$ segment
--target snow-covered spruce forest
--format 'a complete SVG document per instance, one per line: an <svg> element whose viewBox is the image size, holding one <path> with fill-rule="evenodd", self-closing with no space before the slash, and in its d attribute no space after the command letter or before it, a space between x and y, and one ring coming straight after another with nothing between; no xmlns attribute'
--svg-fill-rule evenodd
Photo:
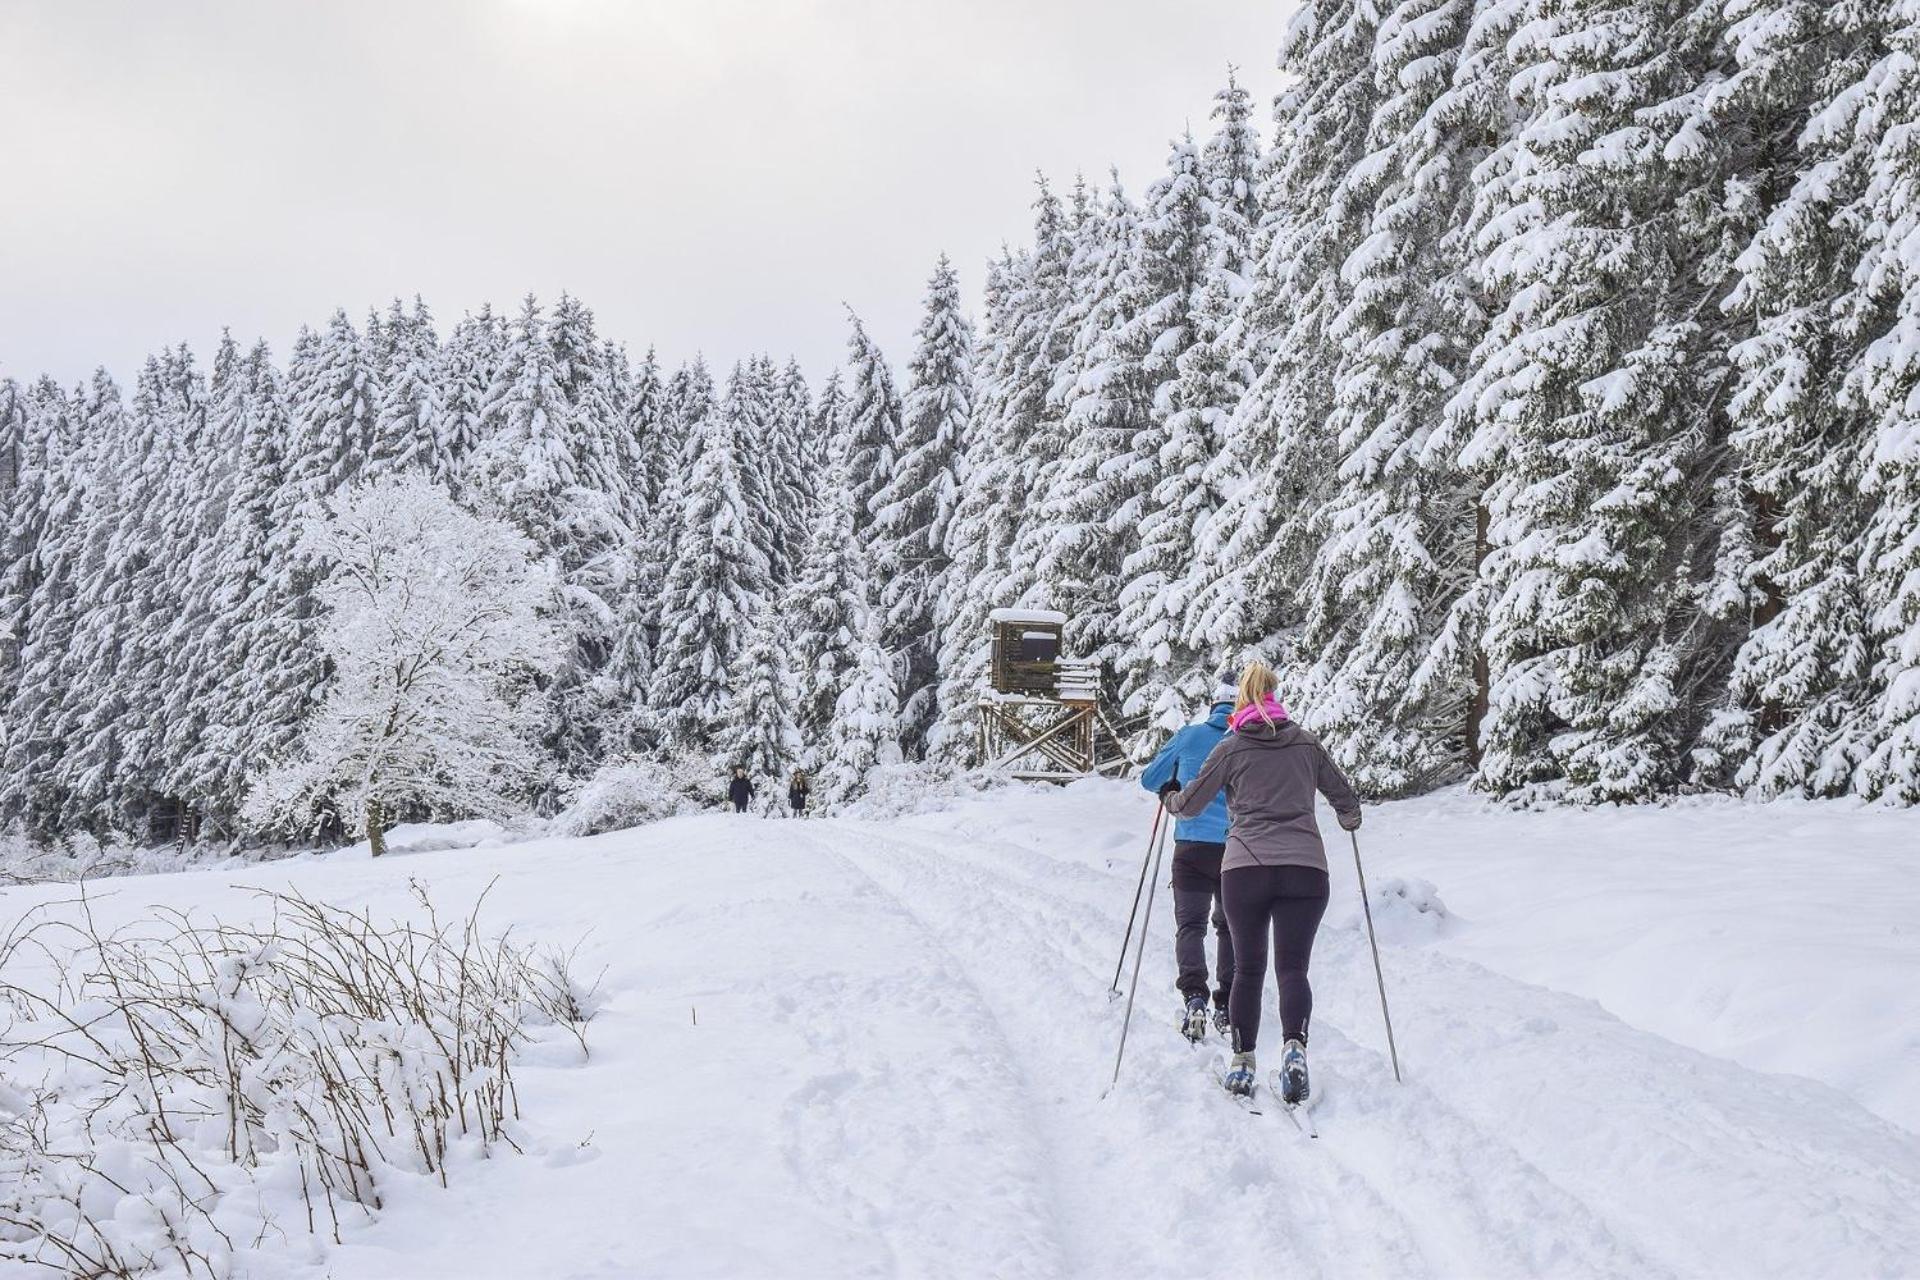
<svg viewBox="0 0 1920 1280"><path fill-rule="evenodd" d="M1232 80L1147 185L1040 182L1030 241L987 264L977 321L943 258L899 370L853 320L846 366L817 385L768 356L669 368L604 336L579 298L439 322L420 301L303 330L283 358L260 343L159 351L126 389L104 370L72 389L46 379L0 381L0 700L5 706L0 822L29 837L232 838L254 824L293 837L383 802L390 817L552 806L610 761L668 757L773 775L813 766L828 800L855 794L876 761L971 765L989 609L1011 604L1065 610L1072 649L1104 660L1114 701L1133 721L1169 727L1189 715L1223 665L1257 652L1285 670L1287 700L1371 794L1406 794L1456 780L1527 800L1642 801L1690 789L1920 801L1920 3L1915 0L1318 0L1300 8L1279 55L1292 87L1264 113ZM499 602L487 632L419 691L366 655L405 624L423 560L354 604L360 547L475 547L467 595ZM356 743L382 715L440 743L382 757Z"/></svg>

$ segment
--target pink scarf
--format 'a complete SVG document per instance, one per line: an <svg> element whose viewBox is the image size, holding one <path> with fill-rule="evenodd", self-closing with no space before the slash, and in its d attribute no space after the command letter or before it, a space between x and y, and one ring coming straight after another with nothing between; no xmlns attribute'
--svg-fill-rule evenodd
<svg viewBox="0 0 1920 1280"><path fill-rule="evenodd" d="M1248 704L1233 713L1229 720L1230 729L1237 732L1250 721L1259 719L1271 725L1289 719L1287 710L1273 695L1267 695L1261 702Z"/></svg>

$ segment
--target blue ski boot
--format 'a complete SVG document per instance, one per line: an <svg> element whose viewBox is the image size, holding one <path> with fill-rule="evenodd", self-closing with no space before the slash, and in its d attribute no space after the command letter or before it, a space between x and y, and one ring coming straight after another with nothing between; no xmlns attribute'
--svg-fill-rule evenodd
<svg viewBox="0 0 1920 1280"><path fill-rule="evenodd" d="M1253 1094L1256 1078L1254 1054L1250 1052L1234 1053L1221 1082L1228 1093L1244 1097Z"/></svg>
<svg viewBox="0 0 1920 1280"><path fill-rule="evenodd" d="M1289 1039L1284 1046L1281 1071L1282 1101L1291 1106L1305 1103L1311 1095L1308 1070L1303 1041Z"/></svg>
<svg viewBox="0 0 1920 1280"><path fill-rule="evenodd" d="M1220 1036L1231 1041L1231 1026L1230 1017L1226 1006L1223 1004L1215 1008L1213 1015L1213 1025Z"/></svg>
<svg viewBox="0 0 1920 1280"><path fill-rule="evenodd" d="M1205 996L1194 996L1187 999L1181 1025L1182 1033L1191 1041L1198 1042L1204 1039L1207 1027L1207 1004Z"/></svg>

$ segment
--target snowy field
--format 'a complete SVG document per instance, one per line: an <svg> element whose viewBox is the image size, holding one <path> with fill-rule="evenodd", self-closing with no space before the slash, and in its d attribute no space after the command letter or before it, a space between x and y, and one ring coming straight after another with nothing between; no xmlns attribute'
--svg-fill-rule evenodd
<svg viewBox="0 0 1920 1280"><path fill-rule="evenodd" d="M1303 1140L1280 1114L1248 1116L1217 1091L1207 1066L1218 1044L1192 1050L1173 1031L1171 922L1162 888L1121 1088L1103 1099L1123 1007L1106 998L1152 805L1133 787L1092 781L1061 792L1006 792L907 820L791 822L713 814L598 837L367 857L364 849L262 866L129 878L96 885L94 911L104 927L170 907L244 918L267 886L396 916L412 910L411 881L457 911L495 882L486 919L528 943L582 944L580 967L604 973L589 1059L542 1041L518 1070L527 1154L460 1164L450 1185L390 1174L383 1213L335 1246L267 1242L250 1274L355 1277L863 1276L1920 1276L1920 894L1913 815L1836 806L1693 803L1663 809L1515 814L1452 795L1370 809L1363 836L1407 1083L1392 1083L1347 846L1334 844L1334 903L1315 956L1319 1142ZM74 891L47 884L0 893L0 923Z"/></svg>

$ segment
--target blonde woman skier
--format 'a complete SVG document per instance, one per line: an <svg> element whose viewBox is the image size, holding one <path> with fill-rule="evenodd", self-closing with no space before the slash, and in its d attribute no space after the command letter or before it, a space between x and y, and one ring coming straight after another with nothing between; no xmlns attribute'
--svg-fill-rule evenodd
<svg viewBox="0 0 1920 1280"><path fill-rule="evenodd" d="M1279 1085L1283 1101L1297 1105L1310 1093L1305 1052L1312 1006L1308 967L1314 939L1329 899L1328 865L1314 812L1316 792L1328 799L1345 831L1360 826L1361 808L1352 786L1315 737L1294 723L1276 696L1277 678L1271 669L1256 660L1242 672L1228 734L1189 783L1168 789L1163 801L1176 818L1198 815L1224 790L1230 819L1221 873L1221 895L1230 933L1235 966L1228 1008L1234 1052L1222 1082L1230 1093L1252 1093L1269 939L1271 935L1283 1044Z"/></svg>

